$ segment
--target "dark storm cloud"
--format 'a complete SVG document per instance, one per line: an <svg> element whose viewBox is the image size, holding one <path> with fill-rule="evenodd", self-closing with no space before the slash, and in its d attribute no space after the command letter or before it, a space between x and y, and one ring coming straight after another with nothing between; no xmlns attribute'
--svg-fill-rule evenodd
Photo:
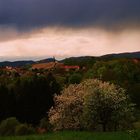
<svg viewBox="0 0 140 140"><path fill-rule="evenodd" d="M123 24L132 23L137 24L139 27L140 21L140 0L0 0L0 26L12 26L19 29L31 29L35 27L54 26L60 25L65 26L84 26L95 25L99 26L112 27L115 25Z"/></svg>

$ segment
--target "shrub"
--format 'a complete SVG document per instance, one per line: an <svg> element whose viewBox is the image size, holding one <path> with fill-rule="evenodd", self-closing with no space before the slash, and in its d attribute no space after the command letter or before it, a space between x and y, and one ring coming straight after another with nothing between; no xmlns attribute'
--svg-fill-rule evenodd
<svg viewBox="0 0 140 140"><path fill-rule="evenodd" d="M41 128L45 130L46 131L52 131L52 126L49 121L48 118L44 118L40 120L40 126L39 124L40 128Z"/></svg>
<svg viewBox="0 0 140 140"><path fill-rule="evenodd" d="M140 121L135 122L133 123L133 127L136 129L139 129L140 131Z"/></svg>
<svg viewBox="0 0 140 140"><path fill-rule="evenodd" d="M18 120L16 118L12 117L11 118L7 118L7 119L2 121L0 125L0 135L4 136L15 135L15 131L16 127L20 124Z"/></svg>
<svg viewBox="0 0 140 140"><path fill-rule="evenodd" d="M25 135L34 134L35 132L34 128L29 125L25 124L20 124L16 127L15 131L15 135Z"/></svg>

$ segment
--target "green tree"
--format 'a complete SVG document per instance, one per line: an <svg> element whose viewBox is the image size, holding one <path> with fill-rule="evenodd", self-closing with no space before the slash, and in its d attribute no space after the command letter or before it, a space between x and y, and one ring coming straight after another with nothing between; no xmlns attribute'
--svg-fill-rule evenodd
<svg viewBox="0 0 140 140"><path fill-rule="evenodd" d="M94 71L93 73L94 70L93 69L89 69L84 75L84 78L87 79L93 79L94 75Z"/></svg>
<svg viewBox="0 0 140 140"><path fill-rule="evenodd" d="M128 121L130 121L132 117L133 119L131 112L133 109L133 104L130 103L129 100L128 96L125 94L125 90L114 85L115 84L110 84L106 82L102 82L97 80L88 80L87 82L89 85L86 90L85 98L84 99L84 111L85 126L89 129L95 129L101 126L103 131L105 131L111 129L117 130L121 124L129 124ZM120 127L124 127L126 126L122 126Z"/></svg>
<svg viewBox="0 0 140 140"><path fill-rule="evenodd" d="M4 119L12 116L14 111L14 94L10 93L7 87L7 86L2 84L2 86L0 83L0 121Z"/></svg>
<svg viewBox="0 0 140 140"><path fill-rule="evenodd" d="M42 118L47 115L48 110L52 107L54 102L53 101L54 94L58 94L60 90L60 87L53 76L53 75L50 74L46 76L39 76L33 75L35 76L29 76L20 78L20 82L19 80L18 83L16 83L14 91L15 91L16 101L17 105L15 111L15 115L20 121L24 123L26 122L32 124L38 124L41 118Z"/></svg>
<svg viewBox="0 0 140 140"><path fill-rule="evenodd" d="M81 82L82 78L81 74L77 73L72 74L69 78L69 83L72 84L79 84Z"/></svg>

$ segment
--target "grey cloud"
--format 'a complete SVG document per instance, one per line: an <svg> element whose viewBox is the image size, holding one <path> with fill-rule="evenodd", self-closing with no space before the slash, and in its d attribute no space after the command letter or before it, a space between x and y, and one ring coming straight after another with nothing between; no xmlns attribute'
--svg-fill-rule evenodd
<svg viewBox="0 0 140 140"><path fill-rule="evenodd" d="M26 30L34 28L42 27L47 26L58 26L56 25L65 26L69 26L76 27L94 25L108 27L112 27L121 23L126 23L131 22L139 25L140 23L140 1L138 0L0 0L0 25L3 25L12 26L21 30L21 29Z"/></svg>

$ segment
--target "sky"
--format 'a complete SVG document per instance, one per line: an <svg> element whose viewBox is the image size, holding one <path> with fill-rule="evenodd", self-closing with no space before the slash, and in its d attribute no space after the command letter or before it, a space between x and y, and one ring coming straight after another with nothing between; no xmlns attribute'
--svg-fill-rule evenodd
<svg viewBox="0 0 140 140"><path fill-rule="evenodd" d="M0 61L11 60L21 60L30 59L35 60L54 56L58 59L74 56L98 56L111 53L131 52L140 51L140 0L0 0Z"/></svg>

